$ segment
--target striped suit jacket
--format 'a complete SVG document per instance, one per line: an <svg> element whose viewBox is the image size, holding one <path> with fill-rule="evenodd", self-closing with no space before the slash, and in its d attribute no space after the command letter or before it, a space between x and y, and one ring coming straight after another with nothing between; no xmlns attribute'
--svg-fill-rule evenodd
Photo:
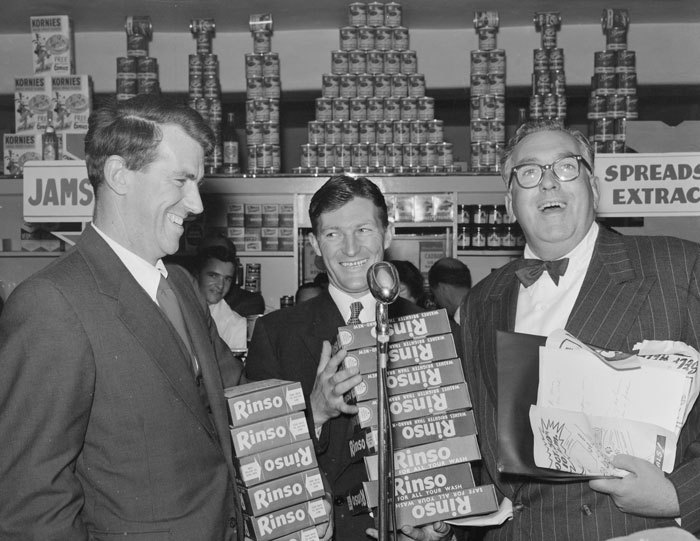
<svg viewBox="0 0 700 541"><path fill-rule="evenodd" d="M649 528L674 525L673 521L638 517L620 512L609 496L590 490L587 482L545 483L518 476L499 474L496 469L497 451L497 429L496 330L514 330L519 284L515 272L515 263L511 262L495 271L471 290L461 309L465 369L476 415L483 458L482 483L495 483L499 495L513 500L514 519L486 533L486 539L541 540L602 540ZM623 236L601 227L592 258L580 292L565 327L570 332L585 342L614 350L631 350L635 343L644 339L680 340L698 349L700 330L700 245L670 237ZM700 404L696 403L680 435L675 469L669 477L676 488L681 508L682 527L696 534L700 532Z"/></svg>

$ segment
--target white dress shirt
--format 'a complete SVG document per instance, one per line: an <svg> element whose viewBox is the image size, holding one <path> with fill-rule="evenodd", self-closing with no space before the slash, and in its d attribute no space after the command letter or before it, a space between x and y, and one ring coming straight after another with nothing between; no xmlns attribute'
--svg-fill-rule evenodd
<svg viewBox="0 0 700 541"><path fill-rule="evenodd" d="M218 332L221 337L231 350L240 349L245 349L247 346L246 338L247 326L247 319L231 309L223 298L218 303L209 305L209 309L217 328Z"/></svg>
<svg viewBox="0 0 700 541"><path fill-rule="evenodd" d="M363 308L358 317L362 323L371 322L376 321L376 301L369 291L360 298L356 298L342 291L329 283L328 291L339 310L344 321L347 322L350 318L351 313L350 306L353 302L359 301L363 303Z"/></svg>
<svg viewBox="0 0 700 541"><path fill-rule="evenodd" d="M594 222L586 235L576 247L563 257L569 257L569 263L565 274L560 277L558 286L554 282L545 270L536 282L526 289L521 283L519 290L515 326L516 332L547 336L554 330L564 328L580 290L591 259L599 228L598 223ZM526 244L523 258L538 258Z"/></svg>

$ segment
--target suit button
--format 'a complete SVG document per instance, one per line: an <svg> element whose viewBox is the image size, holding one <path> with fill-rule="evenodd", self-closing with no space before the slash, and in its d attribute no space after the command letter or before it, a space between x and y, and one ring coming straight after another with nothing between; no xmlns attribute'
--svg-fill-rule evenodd
<svg viewBox="0 0 700 541"><path fill-rule="evenodd" d="M342 496L338 496L334 498L334 504L337 506L341 506L345 504L346 502L345 498L341 497Z"/></svg>
<svg viewBox="0 0 700 541"><path fill-rule="evenodd" d="M519 512L520 512L524 509L524 505L520 502L517 502L513 504L513 510Z"/></svg>
<svg viewBox="0 0 700 541"><path fill-rule="evenodd" d="M232 517L231 517L229 521L229 527L231 528L235 528L236 526L236 519Z"/></svg>
<svg viewBox="0 0 700 541"><path fill-rule="evenodd" d="M581 512L587 516L591 516L592 515L592 511L588 505L586 504L585 504L581 506Z"/></svg>

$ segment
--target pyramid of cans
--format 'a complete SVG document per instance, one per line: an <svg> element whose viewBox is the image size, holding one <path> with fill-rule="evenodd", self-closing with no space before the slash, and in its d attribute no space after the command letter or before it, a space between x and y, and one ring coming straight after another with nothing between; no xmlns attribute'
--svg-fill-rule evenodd
<svg viewBox="0 0 700 541"><path fill-rule="evenodd" d="M127 37L127 56L117 58L116 99L120 101L129 99L139 94L160 94L158 63L156 58L149 56L149 42L152 37L152 25L149 16L127 16L124 25Z"/></svg>
<svg viewBox="0 0 700 541"><path fill-rule="evenodd" d="M227 388L223 391L228 404L236 480L244 516L245 539L256 541L303 539L309 541L319 541L315 527L330 519L323 501L325 490L304 412L305 402L301 386L298 382L270 379Z"/></svg>
<svg viewBox="0 0 700 541"><path fill-rule="evenodd" d="M455 517L490 513L499 508L493 485L476 486L470 462L480 459L472 405L446 311L443 309L391 319L387 369L387 388L389 417L394 449L394 493L393 506L396 524L415 526ZM386 472L378 472L377 445L378 406L376 337L374 332L375 322L339 327L336 347L344 347L348 352L343 361L343 368L356 367L362 376L362 382L345 394L345 401L358 405L358 413L354 416L355 430L348 442L351 458L365 461L366 479L358 479L358 485L345 496L352 514L368 513L379 503L378 478Z"/></svg>
<svg viewBox="0 0 700 541"><path fill-rule="evenodd" d="M253 53L245 53L246 97L246 124L247 170L248 174L275 174L281 172L281 159L279 121L281 87L280 80L280 63L279 54L271 51L271 39L273 31L273 21L270 13L250 15L249 26L253 39Z"/></svg>
<svg viewBox="0 0 700 541"><path fill-rule="evenodd" d="M541 34L541 47L533 51L533 64L532 85L529 108L529 119L538 119L545 118L565 121L567 111L566 92L566 80L564 68L564 56L563 49L557 47L557 34L561 27L561 17L559 12L536 12L533 19L536 31Z"/></svg>
<svg viewBox="0 0 700 541"><path fill-rule="evenodd" d="M348 5L348 25L340 28L340 49L331 52L331 72L322 75L322 96L316 99L315 120L308 123L308 143L301 146L300 167L294 168L293 173L304 174L331 173L341 171L368 173L421 173L454 172L452 144L443 140L444 122L436 119L434 98L426 96L425 75L418 73L416 52L409 49L409 31L402 24L402 5L395 2L355 2Z"/></svg>
<svg viewBox="0 0 700 541"><path fill-rule="evenodd" d="M210 18L197 18L190 21L189 28L196 41L196 53L188 56L188 105L197 111L208 122L214 133L216 139L214 150L205 157L205 174L215 174L221 169L223 152L221 135L223 116L218 56L213 53L213 39L215 35L215 20Z"/></svg>
<svg viewBox="0 0 700 541"><path fill-rule="evenodd" d="M603 9L601 23L606 39L606 50L594 52L594 73L591 83L591 93L589 98L587 116L589 123L589 136L596 153L625 153L626 128L627 119L638 119L638 111L636 60L635 51L627 50L627 36L629 24L628 10L623 9Z"/></svg>
<svg viewBox="0 0 700 541"><path fill-rule="evenodd" d="M474 17L474 26L478 35L478 49L470 51L470 169L474 171L497 171L500 162L500 158L505 140L505 76L506 58L504 49L496 49L496 36L499 24L499 16L497 11L476 11Z"/></svg>

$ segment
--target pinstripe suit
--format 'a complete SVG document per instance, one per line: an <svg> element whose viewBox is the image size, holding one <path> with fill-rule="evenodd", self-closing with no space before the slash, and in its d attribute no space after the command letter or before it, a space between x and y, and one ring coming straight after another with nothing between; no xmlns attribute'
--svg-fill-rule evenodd
<svg viewBox="0 0 700 541"><path fill-rule="evenodd" d="M499 475L496 469L497 438L496 431L496 330L514 330L519 283L514 273L515 263L510 263L494 272L471 290L462 307L462 321L465 367L476 414L485 469L482 482L494 481L499 492L514 502L514 517L501 528L488 532L486 539L549 540L602 540L644 529L676 524L668 520L642 518L620 512L609 496L591 491L587 482L571 483L540 483L516 476ZM700 333L700 245L670 237L643 237L618 235L601 227L592 258L578 297L565 328L585 342L610 349L629 350L641 339L663 339L683 341L698 349ZM669 477L676 488L680 505L683 528L695 533L700 532L700 404L696 404L680 436L675 470Z"/></svg>

